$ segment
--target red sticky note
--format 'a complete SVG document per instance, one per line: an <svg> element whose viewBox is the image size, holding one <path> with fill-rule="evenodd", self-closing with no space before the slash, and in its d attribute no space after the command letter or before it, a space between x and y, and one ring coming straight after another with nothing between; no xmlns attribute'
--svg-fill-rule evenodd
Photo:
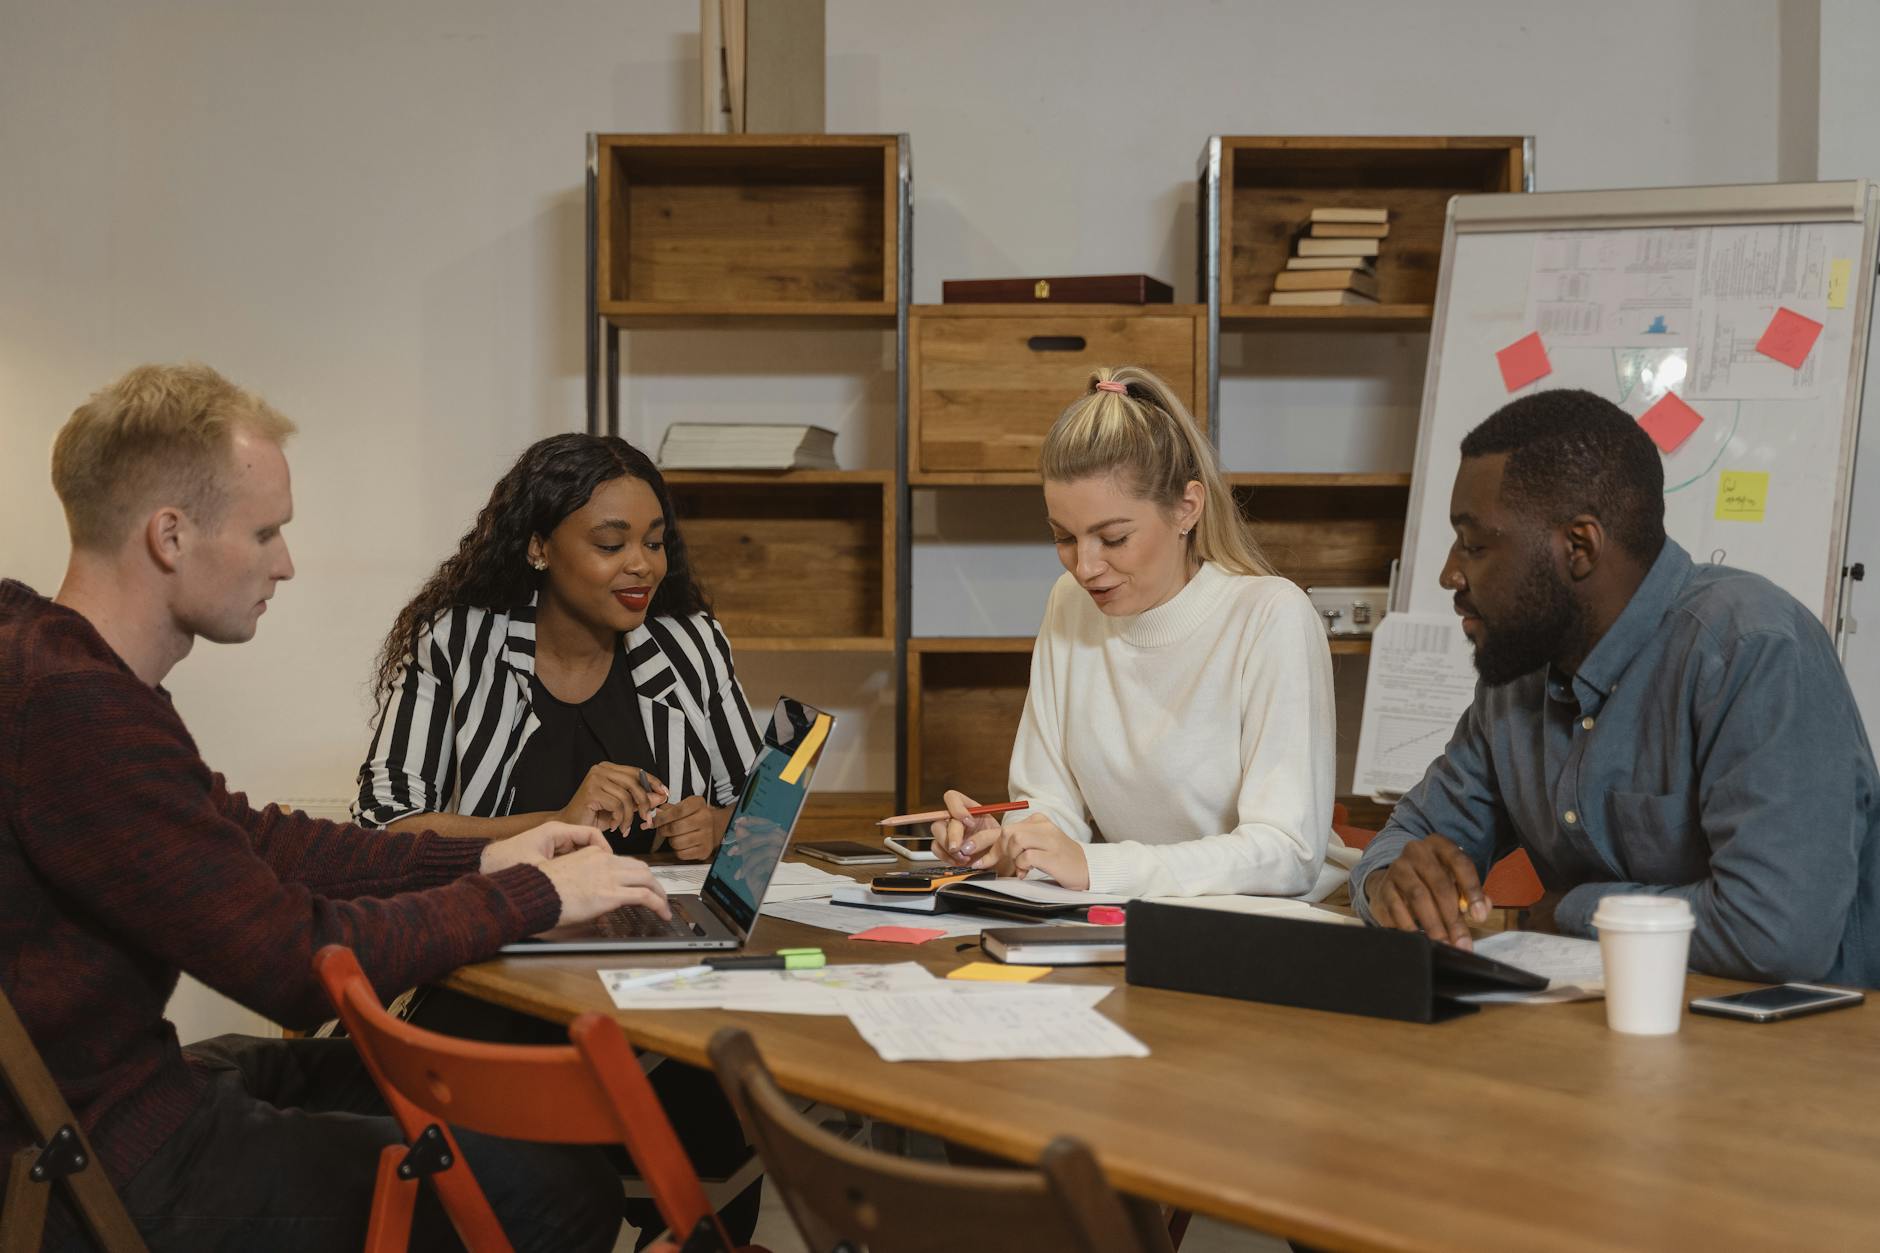
<svg viewBox="0 0 1880 1253"><path fill-rule="evenodd" d="M854 934L851 939L906 944L920 944L945 934L943 929L882 925Z"/></svg>
<svg viewBox="0 0 1880 1253"><path fill-rule="evenodd" d="M1640 417L1639 424L1666 455L1674 451L1703 423L1702 415L1673 393L1667 393Z"/></svg>
<svg viewBox="0 0 1880 1253"><path fill-rule="evenodd" d="M1551 365L1539 333L1535 331L1497 352L1496 357L1507 391L1513 392L1551 373Z"/></svg>
<svg viewBox="0 0 1880 1253"><path fill-rule="evenodd" d="M1779 308L1756 346L1758 351L1794 369L1800 369L1823 329L1822 324L1784 307Z"/></svg>

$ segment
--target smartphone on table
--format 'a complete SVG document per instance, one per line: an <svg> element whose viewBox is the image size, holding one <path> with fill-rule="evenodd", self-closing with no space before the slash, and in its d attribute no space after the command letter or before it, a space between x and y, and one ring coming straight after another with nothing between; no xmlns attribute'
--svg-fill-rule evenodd
<svg viewBox="0 0 1880 1253"><path fill-rule="evenodd" d="M928 835L896 835L887 836L884 840L885 845L896 852L904 859L917 862L936 862L941 859L935 849L935 837Z"/></svg>
<svg viewBox="0 0 1880 1253"><path fill-rule="evenodd" d="M1696 998L1689 1002L1690 1009L1696 1013L1768 1022L1862 1004L1865 998L1862 992L1810 984L1786 983L1715 997Z"/></svg>
<svg viewBox="0 0 1880 1253"><path fill-rule="evenodd" d="M792 845L792 851L802 855L839 865L855 865L893 863L896 859L894 853L880 847L855 841L836 840L815 842L800 842Z"/></svg>

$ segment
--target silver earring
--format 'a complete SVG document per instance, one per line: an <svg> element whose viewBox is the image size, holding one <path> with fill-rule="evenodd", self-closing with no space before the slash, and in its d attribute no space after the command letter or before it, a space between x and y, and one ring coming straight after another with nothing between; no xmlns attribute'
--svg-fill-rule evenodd
<svg viewBox="0 0 1880 1253"><path fill-rule="evenodd" d="M540 558L531 558L529 563L533 569L539 572L545 571L548 568L545 560Z"/></svg>

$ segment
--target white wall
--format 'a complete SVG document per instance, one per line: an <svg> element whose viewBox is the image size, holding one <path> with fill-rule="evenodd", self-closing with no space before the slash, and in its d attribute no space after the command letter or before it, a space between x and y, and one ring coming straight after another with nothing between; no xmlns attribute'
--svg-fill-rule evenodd
<svg viewBox="0 0 1880 1253"><path fill-rule="evenodd" d="M256 795L344 796L366 742L365 679L372 651L398 605L463 530L505 462L530 440L582 421L582 138L589 129L679 131L695 124L695 3L568 0L525 6L506 0L198 0L0 0L0 571L50 590L63 566L62 526L44 467L52 432L87 392L138 361L201 357L262 392L298 420L294 544L301 576L281 593L253 645L203 649L174 674L171 686L209 761ZM829 0L828 128L913 134L916 299L936 301L944 277L1147 270L1194 297L1194 159L1210 133L1533 133L1543 189L1770 180L1778 171L1778 0L1372 3ZM660 332L627 336L627 433L651 443L673 417L814 418L841 428L847 464L888 464L894 398L887 336ZM1226 450L1234 465L1276 468L1407 468L1424 345L1418 335L1232 342L1224 349ZM785 681L850 713L826 787L886 787L892 775L891 677L860 660L771 660L745 662L753 700L767 701ZM1007 533L923 563L922 606L963 604L966 566L995 575L981 629L1030 631L1053 567L1022 497ZM1837 124L1823 99L1823 148Z"/></svg>

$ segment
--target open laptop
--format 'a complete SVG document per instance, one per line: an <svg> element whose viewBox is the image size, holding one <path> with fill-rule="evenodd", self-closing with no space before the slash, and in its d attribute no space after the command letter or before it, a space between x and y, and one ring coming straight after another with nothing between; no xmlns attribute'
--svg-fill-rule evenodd
<svg viewBox="0 0 1880 1253"><path fill-rule="evenodd" d="M672 918L665 921L647 907L622 907L585 924L577 924L504 946L506 954L737 949L749 940L770 881L782 859L806 799L815 768L835 720L833 716L787 697L779 701L700 893L669 895Z"/></svg>

